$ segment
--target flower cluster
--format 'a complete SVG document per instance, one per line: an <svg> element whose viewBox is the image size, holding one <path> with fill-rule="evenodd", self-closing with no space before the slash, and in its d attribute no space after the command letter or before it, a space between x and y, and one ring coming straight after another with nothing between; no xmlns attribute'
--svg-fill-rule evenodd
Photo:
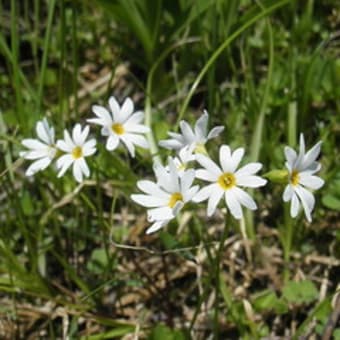
<svg viewBox="0 0 340 340"><path fill-rule="evenodd" d="M262 169L262 163L256 162L241 165L245 152L243 147L232 150L227 144L219 147L219 163L214 162L209 156L206 147L208 141L219 136L224 130L224 126L217 126L208 132L209 113L205 110L193 128L184 120L180 122L180 133L168 132L170 139L159 141L159 146L175 151L177 155L168 158L167 166L157 163L153 166L156 181L144 180L137 181L137 186L143 193L130 195L133 201L147 208L148 221L152 223L146 233L152 233L165 226L174 219L187 203L199 203L207 200L207 215L212 216L223 198L226 208L235 219L243 219L243 207L253 210L257 210L257 205L252 197L245 189L262 187L268 182L256 174ZM72 166L74 179L79 182L91 174L85 159L96 152L96 139L88 139L90 129L88 125L82 127L79 123L74 126L71 134L65 129L63 139L55 141L55 132L53 127L49 126L48 121L44 119L36 124L37 139L23 139L22 144L28 149L19 154L23 158L34 161L25 172L28 177L46 168L55 160L59 178ZM320 153L321 141L306 153L304 137L301 133L299 153L287 146L284 151L287 171L276 170L272 172L283 174L287 184L283 193L284 202L291 201L291 217L297 217L301 205L308 221L311 221L311 214L315 204L315 199L311 191L319 189L325 182L315 174L322 168L317 159ZM106 138L106 149L113 152L121 143L126 147L131 157L135 157L135 146L148 149L148 143L144 135L151 130L143 124L144 114L141 110L134 113L134 104L130 98L125 99L121 107L114 97L109 97L109 109L98 105L92 107L95 118L86 119L90 123L101 126L101 135ZM201 187L194 185L194 180L202 182Z"/></svg>
<svg viewBox="0 0 340 340"><path fill-rule="evenodd" d="M228 145L221 145L219 152L220 167L208 157L205 145L209 140L218 136L224 130L222 126L215 127L208 133L208 114L206 110L196 123L193 130L185 120L180 122L181 133L168 132L171 139L158 142L160 146L177 151L177 156L168 159L168 167L156 166L154 171L158 182L140 181L136 184L140 189L149 195L131 195L132 200L148 208L162 205L162 213L157 215L157 220L154 214L155 208L148 210L148 219L152 222L156 221L147 231L152 232L164 226L177 215L185 203L192 202L197 203L208 200L207 215L212 216L224 195L226 205L233 217L240 220L243 216L242 206L253 210L257 208L256 203L248 193L241 188L249 187L253 188L265 185L267 181L255 175L263 166L259 163L250 163L237 170L244 154L244 148L238 148L233 153ZM207 186L200 189L196 186L191 187L194 178L209 182ZM203 168L197 169L188 169L189 164L195 161Z"/></svg>
<svg viewBox="0 0 340 340"><path fill-rule="evenodd" d="M46 117L42 120L37 122L36 127L37 139L25 139L21 142L28 150L20 152L20 156L26 159L35 161L26 170L26 176L31 176L40 171L45 169L59 156L56 162L56 166L59 171L57 177L62 177L72 164L73 175L77 182L82 182L85 177L90 177L90 170L84 158L93 155L96 151L96 139L88 139L90 129L87 124L83 129L79 123L74 126L71 134L66 130L64 130L64 139L55 141L55 133L54 128L49 126ZM106 149L111 151L117 148L120 142L124 144L133 158L135 155L135 145L144 148L148 148L148 144L143 134L149 132L149 128L140 123L144 120L144 114L142 111L134 112L134 105L131 99L127 98L124 102L121 107L114 97L110 97L109 102L110 111L104 107L97 105L92 106L93 112L97 118L88 119L87 122L102 126L101 134L107 138Z"/></svg>

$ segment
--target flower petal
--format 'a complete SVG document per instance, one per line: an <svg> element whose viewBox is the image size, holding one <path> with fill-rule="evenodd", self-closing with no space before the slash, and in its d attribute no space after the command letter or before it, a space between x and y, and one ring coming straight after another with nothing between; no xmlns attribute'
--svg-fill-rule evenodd
<svg viewBox="0 0 340 340"><path fill-rule="evenodd" d="M142 111L138 111L134 113L126 120L124 125L126 126L130 125L134 125L139 124L143 121L144 117L144 112Z"/></svg>
<svg viewBox="0 0 340 340"><path fill-rule="evenodd" d="M196 178L206 181L211 182L216 182L218 179L218 175L217 177L214 173L207 171L209 170L203 169L199 169L195 171Z"/></svg>
<svg viewBox="0 0 340 340"><path fill-rule="evenodd" d="M196 139L199 141L205 141L207 136L207 132L208 120L209 116L207 111L205 110L203 115L197 120L194 130L195 130Z"/></svg>
<svg viewBox="0 0 340 340"><path fill-rule="evenodd" d="M72 152L72 151L74 147L73 147L65 142L64 140L58 140L56 144L58 149L59 149L63 151L68 153Z"/></svg>
<svg viewBox="0 0 340 340"><path fill-rule="evenodd" d="M315 162L319 155L320 154L322 141L321 141L314 145L305 155L302 164L302 168L305 169L312 165Z"/></svg>
<svg viewBox="0 0 340 340"><path fill-rule="evenodd" d="M224 128L223 126L217 126L213 128L209 133L207 137L207 140L209 140L216 137L222 132L223 132Z"/></svg>
<svg viewBox="0 0 340 340"><path fill-rule="evenodd" d="M217 177L222 174L222 172L220 168L209 158L201 154L197 154L196 157L196 159L200 165L204 167L207 170L212 173Z"/></svg>
<svg viewBox="0 0 340 340"><path fill-rule="evenodd" d="M249 176L240 176L235 174L236 176L236 182L238 186L243 186L253 188L264 186L267 182L268 181L258 176L251 175Z"/></svg>
<svg viewBox="0 0 340 340"><path fill-rule="evenodd" d="M169 199L161 197L151 196L152 195L137 194L133 194L130 196L132 200L141 205L145 207L151 208L156 207L162 207L167 206Z"/></svg>
<svg viewBox="0 0 340 340"><path fill-rule="evenodd" d="M182 133L183 139L184 137L185 144L190 144L197 141L197 140L190 126L187 122L183 120L183 121L180 122L180 128Z"/></svg>
<svg viewBox="0 0 340 340"><path fill-rule="evenodd" d="M199 189L199 186L197 185L194 186L184 192L183 193L183 201L186 203L192 200L193 198L197 193Z"/></svg>
<svg viewBox="0 0 340 340"><path fill-rule="evenodd" d="M170 219L174 218L173 210L169 207L165 206L167 207L161 207L150 209L147 211L148 221L152 222L155 221L172 220Z"/></svg>
<svg viewBox="0 0 340 340"><path fill-rule="evenodd" d="M159 141L158 145L161 147L172 150L178 150L182 148L184 144L179 141L174 139L169 139L167 140L163 140Z"/></svg>
<svg viewBox="0 0 340 340"><path fill-rule="evenodd" d="M64 140L66 144L67 144L70 151L72 151L75 147L76 146L69 133L65 128L64 133ZM57 144L58 146L58 141Z"/></svg>
<svg viewBox="0 0 340 340"><path fill-rule="evenodd" d="M180 188L182 193L185 193L191 186L195 178L195 171L192 169L184 171L184 172L180 179Z"/></svg>
<svg viewBox="0 0 340 340"><path fill-rule="evenodd" d="M106 143L106 149L109 151L111 151L117 148L120 140L118 136L114 134L113 134L109 136Z"/></svg>
<svg viewBox="0 0 340 340"><path fill-rule="evenodd" d="M72 170L74 178L75 178L77 182L81 183L83 180L83 175L82 170L78 161L77 159L76 161L74 161Z"/></svg>
<svg viewBox="0 0 340 340"><path fill-rule="evenodd" d="M123 123L131 116L132 112L133 114L134 106L133 102L129 97L125 99L119 113L119 116L117 116L117 123Z"/></svg>
<svg viewBox="0 0 340 340"><path fill-rule="evenodd" d="M214 183L200 189L197 193L192 199L192 201L198 203L208 199L215 191L219 190L218 184Z"/></svg>
<svg viewBox="0 0 340 340"><path fill-rule="evenodd" d="M28 160L33 160L43 158L47 156L48 156L48 150L46 149L47 150L42 150L26 151L22 151L19 153L20 157L22 157Z"/></svg>
<svg viewBox="0 0 340 340"><path fill-rule="evenodd" d="M309 188L316 190L320 188L324 185L324 180L321 178L317 176L314 176L304 172L303 172L299 174L299 183Z"/></svg>
<svg viewBox="0 0 340 340"><path fill-rule="evenodd" d="M124 135L120 135L122 136L120 138L128 150L132 158L133 157L134 159L135 155L135 148L133 144L129 138L125 138L128 136Z"/></svg>
<svg viewBox="0 0 340 340"><path fill-rule="evenodd" d="M75 144L80 146L81 144L82 146L81 139L82 141L81 134L81 126L78 122L78 124L76 124L72 131L72 138Z"/></svg>
<svg viewBox="0 0 340 340"><path fill-rule="evenodd" d="M161 188L164 188L166 192L170 193L174 193L179 191L178 184L178 183L179 182L175 183L171 180L171 176L169 173L163 166L159 164L155 164L154 169L158 184Z"/></svg>
<svg viewBox="0 0 340 340"><path fill-rule="evenodd" d="M102 123L99 125L104 125L111 126L113 122L113 120L110 114L107 109L102 106L97 105L93 105L92 108L93 113L99 118ZM92 122L95 123L94 119ZM98 121L97 125L99 123L99 119Z"/></svg>
<svg viewBox="0 0 340 340"><path fill-rule="evenodd" d="M225 191L225 198L226 204L232 215L237 219L241 219L243 216L242 209L240 204L233 193L232 190L229 190Z"/></svg>
<svg viewBox="0 0 340 340"><path fill-rule="evenodd" d="M84 143L83 148L83 153L84 157L86 157L92 155L96 152L96 141L95 139L91 139Z"/></svg>
<svg viewBox="0 0 340 340"><path fill-rule="evenodd" d="M26 171L26 176L31 176L38 172L39 171L43 170L48 167L51 162L51 159L47 157L44 157L34 162L30 165Z"/></svg>
<svg viewBox="0 0 340 340"><path fill-rule="evenodd" d="M162 221L158 221L154 223L146 230L146 234L150 234L155 232L157 231L168 224L169 220L166 220Z"/></svg>
<svg viewBox="0 0 340 340"><path fill-rule="evenodd" d="M174 191L172 192L181 192L181 190L179 184L179 177L177 167L172 158L170 156L168 159L168 166L169 170L170 180L174 188Z"/></svg>
<svg viewBox="0 0 340 340"><path fill-rule="evenodd" d="M230 147L226 145L222 145L220 148L219 156L220 160L220 163L224 172L233 173L234 173L239 164L243 157L244 153L244 148L240 148L236 149L232 154L230 148Z"/></svg>
<svg viewBox="0 0 340 340"><path fill-rule="evenodd" d="M208 202L207 211L207 216L209 217L213 215L219 202L221 199L224 193L224 191L220 189L215 191L214 190L214 194L210 195Z"/></svg>
<svg viewBox="0 0 340 340"><path fill-rule="evenodd" d="M283 193L283 201L286 202L287 202L291 200L294 193L293 186L290 184L288 184L285 188L284 192Z"/></svg>
<svg viewBox="0 0 340 340"><path fill-rule="evenodd" d="M296 186L295 189L295 191L298 196L299 197L303 207L305 213L306 219L307 217L308 222L312 222L311 213L314 208L315 203L315 199L312 193L300 186Z"/></svg>
<svg viewBox="0 0 340 340"><path fill-rule="evenodd" d="M295 192L294 191L292 197L291 201L291 205L290 210L291 217L295 218L297 215L299 210L300 204L300 203L297 196Z"/></svg>
<svg viewBox="0 0 340 340"><path fill-rule="evenodd" d="M90 175L90 171L88 166L84 158L80 158L76 160L75 163L78 163L80 168L82 172L85 176L85 177L89 177Z"/></svg>
<svg viewBox="0 0 340 340"><path fill-rule="evenodd" d="M149 146L148 142L144 136L136 134L128 133L126 134L125 135L125 139L129 139L130 142L142 148L147 149L149 148Z"/></svg>
<svg viewBox="0 0 340 340"><path fill-rule="evenodd" d="M251 196L248 193L241 189L236 187L235 187L231 189L237 200L244 206L251 210L256 210L257 208L257 206L255 202Z"/></svg>
<svg viewBox="0 0 340 340"><path fill-rule="evenodd" d="M112 123L115 122L117 122L119 118L120 112L121 109L119 104L114 96L111 96L109 99L109 106L111 111L112 117Z"/></svg>
<svg viewBox="0 0 340 340"><path fill-rule="evenodd" d="M253 162L246 165L237 170L235 174L237 176L245 176L253 175L259 171L262 167L262 164L257 162Z"/></svg>
<svg viewBox="0 0 340 340"><path fill-rule="evenodd" d="M288 146L287 145L284 149L285 156L288 163L291 169L293 166L297 157L295 150Z"/></svg>
<svg viewBox="0 0 340 340"><path fill-rule="evenodd" d="M164 192L157 184L151 181L147 180L141 180L137 182L137 187L142 191L152 196L161 198L166 200L163 202L167 202L170 198L170 197L169 193Z"/></svg>
<svg viewBox="0 0 340 340"><path fill-rule="evenodd" d="M23 139L21 143L27 148L35 150L44 149L46 148L46 144L43 143L36 139Z"/></svg>
<svg viewBox="0 0 340 340"><path fill-rule="evenodd" d="M89 134L89 125L85 125L82 131L81 132L79 137L78 142L80 146L84 145L85 142Z"/></svg>
<svg viewBox="0 0 340 340"><path fill-rule="evenodd" d="M67 169L70 167L74 160L73 159L71 155L67 154L62 156L58 159L56 164L58 169L60 169L59 173L58 173L57 177L59 177L63 176Z"/></svg>
<svg viewBox="0 0 340 340"><path fill-rule="evenodd" d="M128 133L135 133L144 134L150 132L150 128L144 125L140 124L131 124L125 123L124 126L125 131Z"/></svg>
<svg viewBox="0 0 340 340"><path fill-rule="evenodd" d="M46 129L46 126L43 121L38 121L36 125L36 130L38 137L48 145L53 143L51 140L49 133L49 131L50 130ZM48 129L48 125L47 127ZM46 122L45 123L46 125Z"/></svg>

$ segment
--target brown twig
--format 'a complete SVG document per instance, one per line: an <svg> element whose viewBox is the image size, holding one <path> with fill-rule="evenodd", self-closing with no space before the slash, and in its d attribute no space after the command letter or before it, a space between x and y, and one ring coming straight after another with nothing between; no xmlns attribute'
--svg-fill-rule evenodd
<svg viewBox="0 0 340 340"><path fill-rule="evenodd" d="M340 294L337 294L335 298L334 307L334 309L330 316L326 325L323 333L322 340L327 340L331 339L333 332L334 329L337 325L340 315Z"/></svg>

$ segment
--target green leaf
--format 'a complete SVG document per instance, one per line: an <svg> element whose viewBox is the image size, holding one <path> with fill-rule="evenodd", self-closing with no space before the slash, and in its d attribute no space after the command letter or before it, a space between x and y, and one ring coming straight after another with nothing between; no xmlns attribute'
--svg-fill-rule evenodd
<svg viewBox="0 0 340 340"><path fill-rule="evenodd" d="M309 281L310 280L307 280L298 282L291 281L287 282L287 283L283 288L283 296L288 302L296 304L309 303L315 300L318 296L318 291L313 282Z"/></svg>
<svg viewBox="0 0 340 340"><path fill-rule="evenodd" d="M255 309L259 311L268 310L273 310L277 313L279 314L283 314L287 312L288 311L288 307L286 303L281 299L279 299L275 293L269 290L264 290L261 294L257 296L253 302L253 305Z"/></svg>
<svg viewBox="0 0 340 340"><path fill-rule="evenodd" d="M106 250L102 248L97 248L92 251L91 257L88 263L87 264L87 269L92 272L98 274L102 273L105 269L107 266L109 261Z"/></svg>
<svg viewBox="0 0 340 340"><path fill-rule="evenodd" d="M326 194L326 195L322 197L322 202L324 206L330 209L331 209L335 210L340 211L340 199L337 197L331 194Z"/></svg>
<svg viewBox="0 0 340 340"><path fill-rule="evenodd" d="M132 333L135 331L135 327L128 325L124 325L119 327L118 327L106 332L102 333L97 333L99 334L89 336L81 337L82 340L97 340L104 339L121 338L125 335Z"/></svg>
<svg viewBox="0 0 340 340"><path fill-rule="evenodd" d="M340 340L340 328L338 328L334 330L333 336L334 340Z"/></svg>
<svg viewBox="0 0 340 340"><path fill-rule="evenodd" d="M150 340L184 340L189 339L182 331L178 330L173 330L170 328L164 325L160 324L158 324L152 331L147 339Z"/></svg>

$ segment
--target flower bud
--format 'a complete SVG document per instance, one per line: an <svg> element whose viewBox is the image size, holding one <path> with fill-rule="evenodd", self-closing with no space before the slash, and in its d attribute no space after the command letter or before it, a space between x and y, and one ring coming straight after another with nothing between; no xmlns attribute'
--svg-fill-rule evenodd
<svg viewBox="0 0 340 340"><path fill-rule="evenodd" d="M276 170L272 170L263 175L263 177L264 177L275 183L287 183L288 178L288 174L289 175L287 170L283 170L275 169Z"/></svg>

